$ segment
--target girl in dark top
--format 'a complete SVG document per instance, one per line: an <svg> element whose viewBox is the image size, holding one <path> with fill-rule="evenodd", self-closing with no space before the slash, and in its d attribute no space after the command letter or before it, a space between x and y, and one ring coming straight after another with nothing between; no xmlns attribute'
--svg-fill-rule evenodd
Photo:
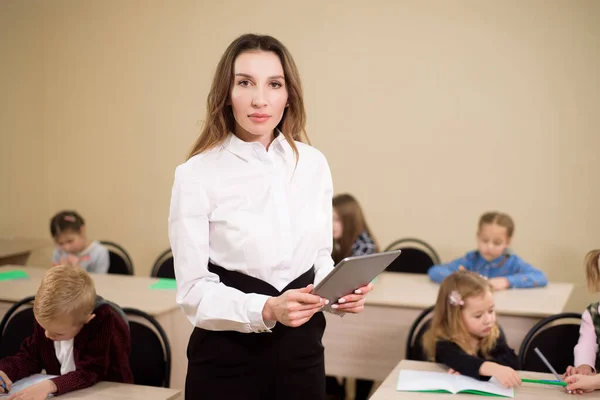
<svg viewBox="0 0 600 400"><path fill-rule="evenodd" d="M508 388L521 385L521 380L516 371L518 367L517 357L501 335L496 320L492 288L488 281L478 274L465 270L454 273L445 278L440 287L431 326L424 336L423 345L431 360L448 366L450 373L461 374L482 380L488 380L492 377Z"/></svg>
<svg viewBox="0 0 600 400"><path fill-rule="evenodd" d="M357 200L349 194L341 194L333 197L333 209L332 213L333 221L333 233L334 245L332 257L336 264L346 257L371 254L379 251L373 235L370 231L361 208Z"/></svg>

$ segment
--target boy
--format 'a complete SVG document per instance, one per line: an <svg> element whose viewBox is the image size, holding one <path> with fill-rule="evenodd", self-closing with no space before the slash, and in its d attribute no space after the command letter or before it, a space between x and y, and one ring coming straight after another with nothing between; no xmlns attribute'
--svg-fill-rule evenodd
<svg viewBox="0 0 600 400"><path fill-rule="evenodd" d="M133 383L133 376L129 365L130 337L127 324L110 305L103 303L96 293L93 279L80 267L61 265L48 270L36 294L33 308L35 323L33 335L25 340L17 354L0 360L0 376L4 382L9 393L12 382L45 370L47 374L60 376L36 384L16 394L15 399L44 399L51 394L58 395L91 386L100 380L129 383Z"/></svg>

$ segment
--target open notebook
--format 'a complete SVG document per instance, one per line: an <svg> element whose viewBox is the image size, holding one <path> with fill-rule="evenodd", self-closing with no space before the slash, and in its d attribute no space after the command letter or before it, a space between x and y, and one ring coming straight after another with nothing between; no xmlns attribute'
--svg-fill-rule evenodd
<svg viewBox="0 0 600 400"><path fill-rule="evenodd" d="M511 388L506 388L493 379L487 382L460 375L453 375L443 372L417 371L415 370L401 370L399 376L397 387L397 391L435 392L442 393L466 393L487 396L493 396L514 398L514 390Z"/></svg>
<svg viewBox="0 0 600 400"><path fill-rule="evenodd" d="M22 379L13 383L10 391L8 394L0 393L0 398L5 398L42 381L56 377L55 375L35 374L28 377Z"/></svg>

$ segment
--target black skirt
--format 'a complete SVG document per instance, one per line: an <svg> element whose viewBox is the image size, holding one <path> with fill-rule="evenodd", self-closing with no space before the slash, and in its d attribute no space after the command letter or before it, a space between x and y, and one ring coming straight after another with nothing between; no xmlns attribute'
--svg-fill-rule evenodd
<svg viewBox="0 0 600 400"><path fill-rule="evenodd" d="M324 353L322 338L326 323L322 312L318 312L305 324L296 328L287 327L279 323L268 333L243 333L235 331L211 331L196 327L191 335L187 350L188 364L185 392L185 400L206 399L269 400L282 399L320 400L325 398L325 384ZM301 275L280 292L268 283L238 272L233 272L209 263L209 270L219 276L222 283L246 293L256 293L271 296L278 296L285 291L304 287L314 282L315 273L313 268Z"/></svg>

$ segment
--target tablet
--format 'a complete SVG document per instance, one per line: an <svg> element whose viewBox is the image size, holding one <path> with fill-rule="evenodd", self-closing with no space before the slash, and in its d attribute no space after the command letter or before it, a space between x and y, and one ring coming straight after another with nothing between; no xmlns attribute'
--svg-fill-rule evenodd
<svg viewBox="0 0 600 400"><path fill-rule="evenodd" d="M324 309L329 309L339 298L352 293L358 288L366 285L387 268L400 254L401 250L390 251L361 256L349 257L344 259L313 289L312 293L329 300L329 304Z"/></svg>

